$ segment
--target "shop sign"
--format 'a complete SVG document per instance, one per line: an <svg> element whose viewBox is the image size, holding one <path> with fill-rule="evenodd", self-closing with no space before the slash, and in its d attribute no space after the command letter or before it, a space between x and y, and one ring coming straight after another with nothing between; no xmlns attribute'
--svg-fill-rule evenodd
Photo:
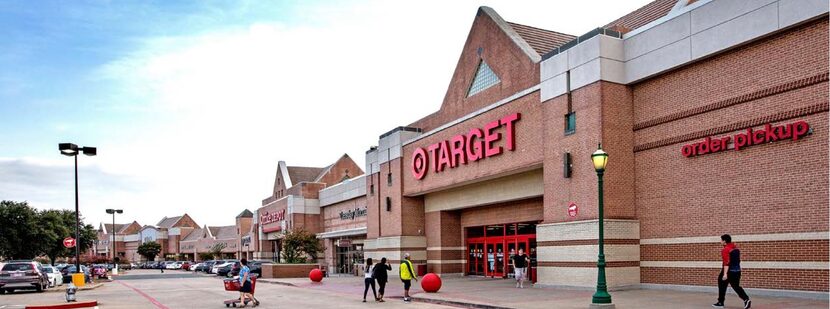
<svg viewBox="0 0 830 309"><path fill-rule="evenodd" d="M430 145L425 149L421 147L415 149L412 156L411 167L412 175L419 180L423 179L426 175L428 170L432 169L436 173L442 172L446 168L454 168L472 162L499 155L503 153L503 147L495 144L504 137L504 149L511 151L515 151L515 139L514 124L521 119L521 113L514 113L488 123L482 128L473 128L466 134L457 135L449 139ZM504 136L496 129L505 127Z"/></svg>
<svg viewBox="0 0 830 309"><path fill-rule="evenodd" d="M245 236L241 238L241 246L246 246L250 245L251 241L251 236Z"/></svg>
<svg viewBox="0 0 830 309"><path fill-rule="evenodd" d="M568 209L567 207L569 217L576 217L578 214L578 207L576 203L572 202L568 205Z"/></svg>
<svg viewBox="0 0 830 309"><path fill-rule="evenodd" d="M750 146L789 139L796 141L808 134L811 130L809 124L804 121L798 121L793 123L777 126L770 124L766 124L763 129L754 130L750 127L746 132L736 134L732 137L728 136L717 138L707 137L702 141L682 146L681 151L682 155L686 157L698 156L733 149L737 151ZM734 148L727 148L731 140L733 144Z"/></svg>
<svg viewBox="0 0 830 309"><path fill-rule="evenodd" d="M76 241L74 238L70 237L66 237L63 241L63 245L67 248L71 248L75 247L76 243Z"/></svg>
<svg viewBox="0 0 830 309"><path fill-rule="evenodd" d="M363 208L356 208L352 210L341 211L339 214L341 220L353 220L357 217L367 216L367 208L365 207Z"/></svg>
<svg viewBox="0 0 830 309"><path fill-rule="evenodd" d="M349 239L341 239L337 241L337 246L340 247L350 247L351 245L351 240Z"/></svg>
<svg viewBox="0 0 830 309"><path fill-rule="evenodd" d="M263 224L262 225L271 223L284 220L285 216L285 209L284 209L274 212L269 212L267 211L261 214L260 219L260 224Z"/></svg>

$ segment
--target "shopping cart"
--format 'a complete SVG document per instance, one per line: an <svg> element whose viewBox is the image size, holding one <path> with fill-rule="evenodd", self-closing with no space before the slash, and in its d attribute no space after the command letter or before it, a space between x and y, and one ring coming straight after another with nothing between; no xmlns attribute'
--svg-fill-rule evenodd
<svg viewBox="0 0 830 309"><path fill-rule="evenodd" d="M239 291L241 287L240 283L238 279L228 278L223 280L224 287L226 291ZM255 292L256 282L257 276L251 276L251 294L253 298L253 306L255 307L261 303L253 296ZM225 307L236 307L240 302L240 298L236 297L235 299L229 299L224 301ZM248 305L248 300L246 300L245 305Z"/></svg>

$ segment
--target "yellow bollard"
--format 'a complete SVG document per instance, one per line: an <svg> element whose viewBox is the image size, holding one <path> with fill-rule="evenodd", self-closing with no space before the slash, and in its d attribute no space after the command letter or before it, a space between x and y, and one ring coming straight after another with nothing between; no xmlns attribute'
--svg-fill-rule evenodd
<svg viewBox="0 0 830 309"><path fill-rule="evenodd" d="M75 286L79 288L85 286L85 275L82 273L73 273L72 276L72 282Z"/></svg>

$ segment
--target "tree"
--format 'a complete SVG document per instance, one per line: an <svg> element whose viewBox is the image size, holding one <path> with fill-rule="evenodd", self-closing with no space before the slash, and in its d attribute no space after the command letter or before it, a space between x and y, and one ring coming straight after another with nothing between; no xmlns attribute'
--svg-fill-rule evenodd
<svg viewBox="0 0 830 309"><path fill-rule="evenodd" d="M316 261L319 252L325 250L325 249L314 234L308 232L303 229L298 229L296 230L286 232L283 241L283 248L282 255L285 259L287 263L306 263L309 256L312 260Z"/></svg>
<svg viewBox="0 0 830 309"><path fill-rule="evenodd" d="M38 214L36 210L29 206L27 202L4 201L0 201L0 236L0 256L10 259L32 259L40 253L40 229L38 223Z"/></svg>
<svg viewBox="0 0 830 309"><path fill-rule="evenodd" d="M75 248L66 248L63 244L63 239L67 237L75 237L75 216L74 211L68 210L44 210L39 213L40 217L38 221L40 230L39 235L41 244L39 253L48 256L53 265L58 257L74 257ZM81 222L80 239L76 242L81 252L86 252L93 244L97 239L97 233L92 225L87 224L83 225L83 218Z"/></svg>
<svg viewBox="0 0 830 309"><path fill-rule="evenodd" d="M208 254L212 257L209 259L212 259L216 257L220 257L221 259L221 251L225 249L228 246L224 243L216 243L209 249Z"/></svg>
<svg viewBox="0 0 830 309"><path fill-rule="evenodd" d="M142 244L137 248L137 252L148 260L150 261L154 260L157 255L161 252L161 245L154 241L149 241Z"/></svg>

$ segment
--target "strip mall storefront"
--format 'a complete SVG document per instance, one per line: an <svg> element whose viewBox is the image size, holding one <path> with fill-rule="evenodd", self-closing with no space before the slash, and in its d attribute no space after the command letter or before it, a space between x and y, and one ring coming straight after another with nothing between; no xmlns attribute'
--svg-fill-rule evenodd
<svg viewBox="0 0 830 309"><path fill-rule="evenodd" d="M681 5L674 1L656 1L580 38L505 21L490 8L479 8L440 110L413 123L384 133L366 155L367 238L364 246L366 258L388 257L397 269L402 255L408 251L419 270L446 274L510 277L509 256L521 247L533 258L531 279L545 285L592 287L597 283L598 207L597 174L589 158L600 144L610 157L604 176L604 208L606 269L609 287L711 288L719 271L719 235L729 233L742 249L744 284L749 288L787 290L794 294L825 295L828 290L828 26L826 2L795 3L786 1L742 2L703 0ZM763 29L738 25L765 25Z"/></svg>
<svg viewBox="0 0 830 309"><path fill-rule="evenodd" d="M322 190L319 192L323 232L317 234L318 238L322 239L325 250L325 264L330 273L351 274L358 274L363 271L364 259L364 244L366 237L366 220L368 212L366 205L366 182L363 175Z"/></svg>

